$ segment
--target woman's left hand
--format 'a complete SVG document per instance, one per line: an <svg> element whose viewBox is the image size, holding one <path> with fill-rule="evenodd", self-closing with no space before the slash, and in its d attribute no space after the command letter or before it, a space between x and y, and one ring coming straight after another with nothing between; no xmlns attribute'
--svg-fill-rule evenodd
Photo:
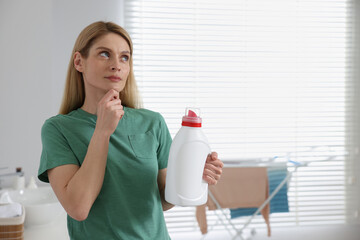
<svg viewBox="0 0 360 240"><path fill-rule="evenodd" d="M218 160L218 154L215 152L210 153L212 154L208 154L205 165L203 175L203 179L211 185L215 185L218 181L220 178L222 173L223 163L219 158Z"/></svg>

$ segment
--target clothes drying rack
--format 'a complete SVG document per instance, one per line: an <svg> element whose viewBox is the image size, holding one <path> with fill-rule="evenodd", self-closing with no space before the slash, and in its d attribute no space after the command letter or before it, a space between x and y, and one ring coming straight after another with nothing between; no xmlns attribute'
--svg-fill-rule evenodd
<svg viewBox="0 0 360 240"><path fill-rule="evenodd" d="M314 162L301 162L293 161L289 159L285 162L273 162L277 157L268 159L270 161L264 161L264 159L255 159L243 161L223 161L225 167L287 167L287 173L285 177L277 186L274 190L266 199L248 219L240 228L235 225L232 220L225 211L225 209L221 207L219 203L209 189L208 193L210 197L213 201L217 208L214 212L217 218L216 223L212 225L209 231L220 221L220 224L223 225L230 235L232 240L239 239L244 240L249 239L257 233L255 229L250 230L251 234L248 238L243 236L245 230L256 216L261 212L264 208L274 197L286 183L290 182L293 174L297 171L299 167L304 167ZM330 156L324 160L314 161L319 162L330 161L337 156ZM200 238L203 240L207 238L207 233ZM219 209L220 213L217 212ZM235 234L232 233L235 232Z"/></svg>

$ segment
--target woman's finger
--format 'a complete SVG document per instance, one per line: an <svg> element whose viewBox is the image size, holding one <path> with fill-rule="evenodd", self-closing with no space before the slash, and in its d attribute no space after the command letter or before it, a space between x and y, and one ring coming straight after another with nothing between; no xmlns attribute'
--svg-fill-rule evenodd
<svg viewBox="0 0 360 240"><path fill-rule="evenodd" d="M213 178L216 180L219 180L221 175L220 174L216 174L212 171L208 169L206 169L205 168L204 173L203 175L212 177Z"/></svg>
<svg viewBox="0 0 360 240"><path fill-rule="evenodd" d="M205 165L205 169L208 169L212 171L216 174L221 174L222 172L222 168L217 166L212 163L206 163Z"/></svg>
<svg viewBox="0 0 360 240"><path fill-rule="evenodd" d="M119 99L119 92L113 89L112 89L108 91L102 98L99 103L103 103L111 101L115 99Z"/></svg>
<svg viewBox="0 0 360 240"><path fill-rule="evenodd" d="M217 160L218 159L218 155L217 152L212 152L210 155L212 160Z"/></svg>
<svg viewBox="0 0 360 240"><path fill-rule="evenodd" d="M203 178L209 185L216 185L218 181L213 177L209 175L204 175Z"/></svg>

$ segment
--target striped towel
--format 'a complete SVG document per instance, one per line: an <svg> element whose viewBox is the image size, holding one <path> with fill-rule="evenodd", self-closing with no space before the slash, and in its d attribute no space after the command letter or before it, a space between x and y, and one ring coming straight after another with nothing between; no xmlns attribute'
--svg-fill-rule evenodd
<svg viewBox="0 0 360 240"><path fill-rule="evenodd" d="M270 213L274 213L289 212L288 200L287 193L287 182L279 191L270 201ZM269 196L283 180L287 174L287 168L268 168L267 171L269 183ZM235 209L230 209L231 219L243 216L251 216L256 212L257 208L239 208Z"/></svg>

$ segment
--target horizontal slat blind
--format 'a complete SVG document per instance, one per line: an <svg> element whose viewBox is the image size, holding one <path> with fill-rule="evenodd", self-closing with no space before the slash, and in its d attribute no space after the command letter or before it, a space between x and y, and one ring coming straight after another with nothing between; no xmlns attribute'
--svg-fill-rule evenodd
<svg viewBox="0 0 360 240"><path fill-rule="evenodd" d="M194 106L201 108L204 132L209 139L211 146L223 160L270 159L276 157L312 163L307 167L299 168L289 185L288 190L290 213L271 214L272 226L344 223L354 218L355 210L349 208L349 202L355 199L353 188L349 187L352 175L349 151L353 151L354 143L349 140L354 124L352 120L354 78L353 73L354 66L352 53L354 49L353 32L354 17L351 0L261 0L215 1L211 0L155 1L125 0L125 27L132 37L134 44L134 65L135 73L146 108L160 112L165 118L172 136L179 130L185 107ZM177 207L165 213L170 232L198 230L193 208L181 208ZM252 226L266 227L261 218L256 218ZM210 225L216 223L216 213L208 213ZM244 217L234 220L239 226L245 222ZM215 228L222 228L218 223Z"/></svg>

